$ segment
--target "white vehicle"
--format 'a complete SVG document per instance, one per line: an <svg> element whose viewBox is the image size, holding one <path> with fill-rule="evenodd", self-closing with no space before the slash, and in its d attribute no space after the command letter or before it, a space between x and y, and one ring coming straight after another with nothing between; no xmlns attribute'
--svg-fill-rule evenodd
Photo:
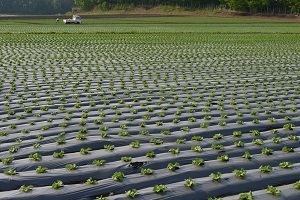
<svg viewBox="0 0 300 200"><path fill-rule="evenodd" d="M65 19L62 21L66 24L72 24L70 23L78 24L82 24L82 20L80 16L76 15L73 15L73 16L72 20L71 18L67 19Z"/></svg>

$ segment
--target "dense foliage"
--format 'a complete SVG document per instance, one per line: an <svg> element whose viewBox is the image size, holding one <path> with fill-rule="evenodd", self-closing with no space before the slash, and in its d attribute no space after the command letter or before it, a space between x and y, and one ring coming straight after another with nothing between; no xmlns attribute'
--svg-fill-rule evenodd
<svg viewBox="0 0 300 200"><path fill-rule="evenodd" d="M33 0L29 1L21 0L0 0L0 14L50 14L65 13L72 10L75 5L79 6L83 10L91 10L96 7L102 10L117 9L125 9L140 6L147 8L151 8L157 6L176 6L191 9L212 9L220 7L226 8L238 11L257 13L282 14L296 14L300 12L300 0L138 0L140 1L134 0Z"/></svg>
<svg viewBox="0 0 300 200"><path fill-rule="evenodd" d="M255 13L259 12L264 13L299 13L300 7L300 1L296 0L142 0L138 1L134 0L75 0L75 2L78 6L84 10L89 10L97 6L101 9L124 8L129 5L134 6L142 6L151 7L163 5L168 6L178 6L188 8L214 8L218 6L229 8L233 10L240 11L250 12Z"/></svg>
<svg viewBox="0 0 300 200"><path fill-rule="evenodd" d="M0 3L0 14L50 14L65 13L71 10L74 5L74 0L29 0L31 1L25 0L1 0Z"/></svg>

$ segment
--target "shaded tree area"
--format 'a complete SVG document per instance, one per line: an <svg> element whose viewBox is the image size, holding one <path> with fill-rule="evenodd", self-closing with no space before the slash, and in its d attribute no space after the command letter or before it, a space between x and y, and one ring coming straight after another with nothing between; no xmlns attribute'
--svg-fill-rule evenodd
<svg viewBox="0 0 300 200"><path fill-rule="evenodd" d="M46 14L50 14L65 13L72 10L72 8L75 4L74 5L74 0L0 0L0 14L34 14L39 15Z"/></svg>
<svg viewBox="0 0 300 200"><path fill-rule="evenodd" d="M90 10L97 7L103 10L116 9L114 8L125 9L129 7L141 6L147 8L159 6L176 6L191 9L210 9L220 7L238 11L253 13L284 14L300 14L300 0L0 0L0 14L35 14L39 15L44 14L50 14L65 13L72 10L72 7L77 6L84 10Z"/></svg>
<svg viewBox="0 0 300 200"><path fill-rule="evenodd" d="M230 9L238 11L241 11L253 13L259 13L280 14L299 14L300 10L300 0L224 0L224 2Z"/></svg>
<svg viewBox="0 0 300 200"><path fill-rule="evenodd" d="M79 6L81 9L86 10L90 10L97 6L102 9L109 9L117 7L120 8L128 6L134 7L136 6L149 7L162 6L160 5L167 6L176 6L188 8L202 8L210 6L218 6L221 4L220 0L75 0L75 4Z"/></svg>
<svg viewBox="0 0 300 200"><path fill-rule="evenodd" d="M177 6L191 9L208 8L212 8L219 7L228 8L237 11L256 13L282 14L295 14L300 12L300 0L74 0L75 4L79 6L82 10L90 10L97 6L101 9L107 10L118 7L119 8L131 6L131 7L138 6L149 7L153 7L162 5L169 6Z"/></svg>

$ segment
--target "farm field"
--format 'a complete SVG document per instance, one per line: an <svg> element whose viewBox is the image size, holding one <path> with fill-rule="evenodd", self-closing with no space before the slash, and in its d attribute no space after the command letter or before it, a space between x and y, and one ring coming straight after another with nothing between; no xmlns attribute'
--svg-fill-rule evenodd
<svg viewBox="0 0 300 200"><path fill-rule="evenodd" d="M263 200L274 199L297 200L300 196L300 74L300 22L295 20L195 17L85 19L82 25L71 25L55 24L55 20L0 20L0 161L0 199L28 200L37 199L49 200L100 199L211 199L259 199Z"/></svg>

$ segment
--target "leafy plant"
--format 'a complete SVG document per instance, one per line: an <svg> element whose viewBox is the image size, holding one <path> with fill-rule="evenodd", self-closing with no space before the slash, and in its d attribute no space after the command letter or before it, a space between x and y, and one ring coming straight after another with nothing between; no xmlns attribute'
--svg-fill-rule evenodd
<svg viewBox="0 0 300 200"><path fill-rule="evenodd" d="M267 155L268 155L268 156L273 154L274 150L267 147L265 147L261 150L262 154Z"/></svg>
<svg viewBox="0 0 300 200"><path fill-rule="evenodd" d="M180 164L176 162L177 163L172 164L174 163L169 163L167 167L169 170L174 171L178 169L179 169Z"/></svg>
<svg viewBox="0 0 300 200"><path fill-rule="evenodd" d="M29 186L23 185L22 185L19 190L26 193L31 192L33 189L33 185L27 185Z"/></svg>
<svg viewBox="0 0 300 200"><path fill-rule="evenodd" d="M4 172L5 175L8 175L12 176L17 174L16 170L10 169L5 171Z"/></svg>
<svg viewBox="0 0 300 200"><path fill-rule="evenodd" d="M221 172L215 172L217 173L212 173L211 172L210 177L212 177L212 180L215 181L220 182L221 180L221 176L222 176Z"/></svg>
<svg viewBox="0 0 300 200"><path fill-rule="evenodd" d="M41 146L41 144L39 143L35 143L33 146L34 149L40 148Z"/></svg>
<svg viewBox="0 0 300 200"><path fill-rule="evenodd" d="M207 123L201 123L200 126L201 128L205 128L205 129L209 127L209 124Z"/></svg>
<svg viewBox="0 0 300 200"><path fill-rule="evenodd" d="M291 140L295 140L295 141L299 140L299 137L296 135L289 135L289 139Z"/></svg>
<svg viewBox="0 0 300 200"><path fill-rule="evenodd" d="M53 155L54 158L63 158L65 153L62 149L60 152L54 152Z"/></svg>
<svg viewBox="0 0 300 200"><path fill-rule="evenodd" d="M204 159L199 158L195 158L192 162L192 164L199 167L199 166L203 166L205 163Z"/></svg>
<svg viewBox="0 0 300 200"><path fill-rule="evenodd" d="M109 198L105 197L103 197L102 195L98 197L96 197L96 200L109 200Z"/></svg>
<svg viewBox="0 0 300 200"><path fill-rule="evenodd" d="M75 170L77 166L76 165L75 163L71 164L68 164L65 166L67 170L71 171Z"/></svg>
<svg viewBox="0 0 300 200"><path fill-rule="evenodd" d="M261 165L259 168L259 170L263 173L267 173L271 172L272 168L270 165L265 165L267 166Z"/></svg>
<svg viewBox="0 0 300 200"><path fill-rule="evenodd" d="M187 139L183 138L181 139L177 139L176 142L178 144L185 144L186 140Z"/></svg>
<svg viewBox="0 0 300 200"><path fill-rule="evenodd" d="M281 191L275 187L271 186L268 186L267 190L266 188L267 193L271 194L275 196L280 196L281 195Z"/></svg>
<svg viewBox="0 0 300 200"><path fill-rule="evenodd" d="M246 169L245 171L242 167L241 169L238 169L234 170L235 175L239 178L243 179L246 178Z"/></svg>
<svg viewBox="0 0 300 200"><path fill-rule="evenodd" d="M34 160L35 161L41 161L42 159L42 155L41 155L37 153L33 153L35 154L31 154L30 153L29 158Z"/></svg>
<svg viewBox="0 0 300 200"><path fill-rule="evenodd" d="M196 182L196 181L190 178L186 179L185 180L185 184L183 184L187 187L192 188L195 186Z"/></svg>
<svg viewBox="0 0 300 200"><path fill-rule="evenodd" d="M136 140L136 141L131 142L130 145L131 147L135 148L139 148L140 146L140 142Z"/></svg>
<svg viewBox="0 0 300 200"><path fill-rule="evenodd" d="M253 139L252 142L253 143L257 145L263 145L264 143L265 142L261 139Z"/></svg>
<svg viewBox="0 0 300 200"><path fill-rule="evenodd" d="M234 131L233 134L234 137L241 137L242 136L242 132L240 131Z"/></svg>
<svg viewBox="0 0 300 200"><path fill-rule="evenodd" d="M86 155L90 154L90 152L92 149L88 147L89 148L81 148L80 151L81 156L82 155Z"/></svg>
<svg viewBox="0 0 300 200"><path fill-rule="evenodd" d="M152 175L153 174L153 170L149 168L144 169L143 167L141 170L142 175L143 174L144 175Z"/></svg>
<svg viewBox="0 0 300 200"><path fill-rule="evenodd" d="M218 160L222 161L223 162L228 162L229 160L229 158L227 154L223 154L223 155L218 156Z"/></svg>
<svg viewBox="0 0 300 200"><path fill-rule="evenodd" d="M183 126L185 127L181 127L180 130L185 132L189 132L190 130L191 129L187 126Z"/></svg>
<svg viewBox="0 0 300 200"><path fill-rule="evenodd" d="M87 135L85 134L78 134L77 136L76 134L76 139L79 140L83 140L87 139Z"/></svg>
<svg viewBox="0 0 300 200"><path fill-rule="evenodd" d="M13 146L9 148L9 152L12 153L17 153L19 151L20 147L18 146Z"/></svg>
<svg viewBox="0 0 300 200"><path fill-rule="evenodd" d="M253 158L252 157L250 153L251 152L246 151L243 155L242 157L249 160Z"/></svg>
<svg viewBox="0 0 300 200"><path fill-rule="evenodd" d="M236 147L244 147L244 142L240 141L235 141L234 143Z"/></svg>
<svg viewBox="0 0 300 200"><path fill-rule="evenodd" d="M104 160L95 160L91 163L94 165L99 166L103 166L104 165L106 161Z"/></svg>
<svg viewBox="0 0 300 200"><path fill-rule="evenodd" d="M155 154L152 150L151 152L147 152L146 155L146 157L150 158L154 158L155 156Z"/></svg>
<svg viewBox="0 0 300 200"><path fill-rule="evenodd" d="M220 133L216 134L213 136L214 141L215 140L219 140L223 138L223 135Z"/></svg>
<svg viewBox="0 0 300 200"><path fill-rule="evenodd" d="M169 148L169 152L171 152L173 154L179 154L180 152L180 148L176 148L175 150L175 148L171 148L170 150Z"/></svg>
<svg viewBox="0 0 300 200"><path fill-rule="evenodd" d="M198 153L202 152L203 148L202 150L201 146L192 146L191 149L192 150L195 152L199 152Z"/></svg>
<svg viewBox="0 0 300 200"><path fill-rule="evenodd" d="M271 138L273 142L273 143L278 144L281 142L282 138L280 137L275 137Z"/></svg>
<svg viewBox="0 0 300 200"><path fill-rule="evenodd" d="M125 192L126 196L133 199L134 198L138 195L138 193L136 189L131 189L133 190L129 190Z"/></svg>
<svg viewBox="0 0 300 200"><path fill-rule="evenodd" d="M300 180L298 181L293 184L293 188L299 190L300 190Z"/></svg>
<svg viewBox="0 0 300 200"><path fill-rule="evenodd" d="M294 130L292 129L296 126L294 124L290 123L286 124L282 127L286 130Z"/></svg>
<svg viewBox="0 0 300 200"><path fill-rule="evenodd" d="M130 162L132 159L132 157L131 157L123 156L125 157L121 157L121 160L124 162Z"/></svg>
<svg viewBox="0 0 300 200"><path fill-rule="evenodd" d="M240 193L239 195L239 199L242 200L253 200L254 198L251 190L250 192L244 193Z"/></svg>
<svg viewBox="0 0 300 200"><path fill-rule="evenodd" d="M47 167L38 166L36 169L36 173L40 174L41 173L46 173L48 169Z"/></svg>
<svg viewBox="0 0 300 200"><path fill-rule="evenodd" d="M258 137L260 136L260 132L257 130L251 130L250 132L253 136Z"/></svg>
<svg viewBox="0 0 300 200"><path fill-rule="evenodd" d="M279 165L280 168L286 169L290 169L292 165L292 163L290 162L281 162Z"/></svg>
<svg viewBox="0 0 300 200"><path fill-rule="evenodd" d="M123 181L124 177L124 174L121 172L115 172L112 177L113 180L118 181Z"/></svg>
<svg viewBox="0 0 300 200"><path fill-rule="evenodd" d="M224 148L225 147L221 144L212 143L211 148L216 150L220 150Z"/></svg>
<svg viewBox="0 0 300 200"><path fill-rule="evenodd" d="M289 153L294 152L294 148L285 146L282 148L283 153L284 152Z"/></svg>
<svg viewBox="0 0 300 200"><path fill-rule="evenodd" d="M64 185L62 181L60 180L55 181L57 182L52 183L52 188L55 189L59 189L63 187L64 187Z"/></svg>
<svg viewBox="0 0 300 200"><path fill-rule="evenodd" d="M150 140L151 145L152 144L159 145L163 144L163 140L155 138L154 138Z"/></svg>
<svg viewBox="0 0 300 200"><path fill-rule="evenodd" d="M113 151L115 147L114 145L104 145L104 149L111 151Z"/></svg>
<svg viewBox="0 0 300 200"><path fill-rule="evenodd" d="M203 139L203 137L201 136L194 136L190 139L193 141L202 141Z"/></svg>
<svg viewBox="0 0 300 200"><path fill-rule="evenodd" d="M153 188L153 192L157 193L162 194L166 192L167 188L165 185L159 184L161 185L155 185Z"/></svg>
<svg viewBox="0 0 300 200"><path fill-rule="evenodd" d="M98 184L98 181L97 180L92 178L91 176L90 178L86 180L85 184L90 185Z"/></svg>

